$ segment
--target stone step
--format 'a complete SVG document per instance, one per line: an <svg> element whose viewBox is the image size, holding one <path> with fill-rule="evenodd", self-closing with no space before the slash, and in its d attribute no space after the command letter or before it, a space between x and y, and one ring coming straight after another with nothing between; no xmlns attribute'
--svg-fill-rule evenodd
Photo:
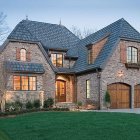
<svg viewBox="0 0 140 140"><path fill-rule="evenodd" d="M56 103L55 106L59 108L70 108L68 109L76 108L78 106L74 103L68 102L58 102L60 103Z"/></svg>

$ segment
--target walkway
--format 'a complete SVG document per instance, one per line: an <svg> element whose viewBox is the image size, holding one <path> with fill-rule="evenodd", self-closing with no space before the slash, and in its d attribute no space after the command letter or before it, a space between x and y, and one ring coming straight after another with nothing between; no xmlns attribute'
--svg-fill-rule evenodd
<svg viewBox="0 0 140 140"><path fill-rule="evenodd" d="M91 111L96 112L114 112L127 113L131 113L140 114L140 108L137 108L133 109L115 109L101 110L81 110L81 112Z"/></svg>

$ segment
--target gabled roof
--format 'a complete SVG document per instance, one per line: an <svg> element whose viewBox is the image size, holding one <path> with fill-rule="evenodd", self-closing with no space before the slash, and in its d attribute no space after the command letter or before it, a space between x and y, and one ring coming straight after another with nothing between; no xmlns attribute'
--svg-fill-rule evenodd
<svg viewBox="0 0 140 140"><path fill-rule="evenodd" d="M118 42L121 38L126 38L130 39L139 40L140 42L140 33L133 28L129 23L122 18L115 22L98 31L94 33L82 40L78 43L78 59L74 67L76 73L80 72L85 71L96 68L104 68L105 65L108 59L112 54ZM108 33L108 39L106 43L101 51L93 64L88 64L87 61L87 50L86 45L91 44L99 40L107 35Z"/></svg>
<svg viewBox="0 0 140 140"><path fill-rule="evenodd" d="M78 73L97 68L103 69L109 58L112 54L116 47L118 42L122 38L134 40L140 42L140 33L133 28L129 23L122 18L115 22L96 32L81 40L77 37L65 27L61 25L52 24L39 22L34 21L24 20L19 23L8 37L8 39L12 39L19 40L27 41L40 42L46 51L49 49L52 49L67 50L66 53L68 57L78 58L73 68L70 69L66 68L62 68L58 69L57 68L58 72L67 73L71 73L75 72ZM100 40L105 37L109 38L108 39L96 59L94 63L89 65L87 62L87 47L85 47L89 44L92 44Z"/></svg>
<svg viewBox="0 0 140 140"><path fill-rule="evenodd" d="M20 40L29 41L40 42L44 48L45 50L58 48L61 49L68 49L76 46L77 43L80 39L77 37L70 31L65 27L62 25L52 24L40 22L27 20L22 20L15 28L8 37L8 39L16 39ZM70 55L74 55L72 51L70 54Z"/></svg>

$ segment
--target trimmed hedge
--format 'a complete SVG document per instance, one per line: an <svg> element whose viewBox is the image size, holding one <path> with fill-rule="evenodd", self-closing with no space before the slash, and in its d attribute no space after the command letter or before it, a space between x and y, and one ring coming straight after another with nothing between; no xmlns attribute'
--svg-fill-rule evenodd
<svg viewBox="0 0 140 140"><path fill-rule="evenodd" d="M29 109L17 111L5 112L0 112L0 117L5 117L11 115L18 115L26 113L36 112L41 111L69 111L69 108L45 108L47 109L44 108L42 109Z"/></svg>

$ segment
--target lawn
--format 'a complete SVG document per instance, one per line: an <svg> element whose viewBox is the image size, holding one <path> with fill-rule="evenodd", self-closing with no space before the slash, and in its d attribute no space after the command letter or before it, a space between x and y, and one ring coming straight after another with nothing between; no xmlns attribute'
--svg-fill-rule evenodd
<svg viewBox="0 0 140 140"><path fill-rule="evenodd" d="M140 115L135 114L117 113L107 113L87 112L41 112L37 113L32 113L16 116L18 117L12 118L1 118L0 121L0 140L140 140Z"/></svg>

